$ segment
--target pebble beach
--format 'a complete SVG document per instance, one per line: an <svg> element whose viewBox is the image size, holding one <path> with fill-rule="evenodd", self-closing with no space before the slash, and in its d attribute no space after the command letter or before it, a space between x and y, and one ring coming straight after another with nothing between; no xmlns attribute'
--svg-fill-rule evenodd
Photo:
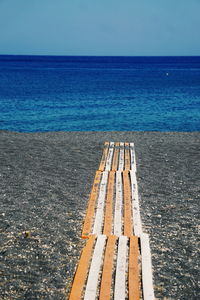
<svg viewBox="0 0 200 300"><path fill-rule="evenodd" d="M61 132L33 133L20 133L5 131L0 131L0 187L1 191L0 212L0 236L1 258L0 299L67 299L73 277L80 254L85 242L80 237L88 200L95 173L100 163L104 141L111 141L134 142L136 151L137 171L141 214L144 231L149 233L152 256L154 287L156 299L199 299L198 280L198 240L200 229L198 211L198 205L200 194L200 174L199 167L200 153L199 149L200 139L200 132Z"/></svg>

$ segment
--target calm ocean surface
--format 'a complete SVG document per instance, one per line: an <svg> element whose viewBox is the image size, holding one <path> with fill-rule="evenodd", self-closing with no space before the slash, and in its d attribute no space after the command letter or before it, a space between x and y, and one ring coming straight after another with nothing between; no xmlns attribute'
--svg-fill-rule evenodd
<svg viewBox="0 0 200 300"><path fill-rule="evenodd" d="M200 131L200 57L69 57L37 56L0 56L0 129L24 132L51 131L109 131L113 130L122 131L153 131Z"/></svg>

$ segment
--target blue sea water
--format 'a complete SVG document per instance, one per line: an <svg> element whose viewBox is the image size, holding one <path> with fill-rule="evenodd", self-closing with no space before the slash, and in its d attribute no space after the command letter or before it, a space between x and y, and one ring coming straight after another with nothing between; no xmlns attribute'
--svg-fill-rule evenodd
<svg viewBox="0 0 200 300"><path fill-rule="evenodd" d="M0 56L0 129L24 132L53 131L133 131L200 131L200 57L92 57L18 56Z"/></svg>

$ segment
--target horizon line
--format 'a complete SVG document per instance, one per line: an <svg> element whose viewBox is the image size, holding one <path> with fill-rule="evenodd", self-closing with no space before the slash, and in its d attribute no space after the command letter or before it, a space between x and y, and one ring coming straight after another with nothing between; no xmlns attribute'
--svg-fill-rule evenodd
<svg viewBox="0 0 200 300"><path fill-rule="evenodd" d="M76 55L66 54L68 55L61 54L63 55L55 54L0 54L0 56L43 56L47 57L51 56L56 57L200 57L200 55Z"/></svg>

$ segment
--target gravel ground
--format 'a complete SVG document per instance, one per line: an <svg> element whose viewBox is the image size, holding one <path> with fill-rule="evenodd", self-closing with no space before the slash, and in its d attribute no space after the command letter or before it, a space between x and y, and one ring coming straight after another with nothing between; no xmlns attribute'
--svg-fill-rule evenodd
<svg viewBox="0 0 200 300"><path fill-rule="evenodd" d="M40 133L26 134L0 131L0 187L1 191L0 224L1 269L0 284L0 299L66 299L80 253L84 243L80 238L81 229L95 172L99 165L104 141L123 141L134 142L136 147L138 177L141 211L144 231L148 232L150 236L154 274L154 286L157 299L198 299L198 235L200 230L198 212L198 202L200 195L200 172L199 167L200 153L199 149L200 133L120 132L71 132Z"/></svg>

